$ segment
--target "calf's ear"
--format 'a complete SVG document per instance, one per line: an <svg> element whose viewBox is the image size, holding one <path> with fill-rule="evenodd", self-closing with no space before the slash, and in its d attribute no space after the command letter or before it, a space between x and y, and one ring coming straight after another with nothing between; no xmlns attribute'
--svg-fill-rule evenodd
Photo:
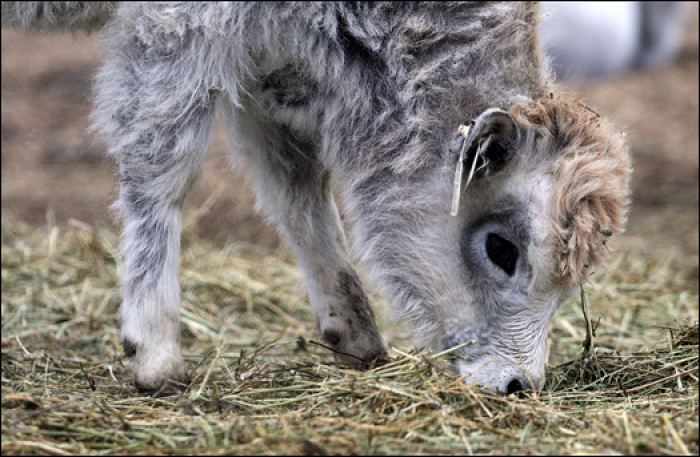
<svg viewBox="0 0 700 457"><path fill-rule="evenodd" d="M498 171L513 158L520 142L521 135L519 126L510 114L497 108L492 108L487 110L471 122L466 139L460 136L459 144L451 148L457 152L464 147L464 168L468 170L475 169L477 174L485 174Z"/></svg>

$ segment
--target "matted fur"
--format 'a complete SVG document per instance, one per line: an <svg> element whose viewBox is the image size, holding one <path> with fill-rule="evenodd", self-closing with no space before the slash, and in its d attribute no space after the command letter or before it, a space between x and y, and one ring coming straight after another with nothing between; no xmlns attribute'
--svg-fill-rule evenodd
<svg viewBox="0 0 700 457"><path fill-rule="evenodd" d="M537 41L538 5L528 2L288 2L126 2L113 7L69 2L14 3L2 6L2 24L38 30L103 28L99 34L107 54L95 80L93 123L107 139L109 153L120 163L120 209L123 217L122 340L126 354L132 357L135 384L146 391L179 390L188 380L179 345L179 264L182 203L198 175L207 149L213 117L217 111L229 132L236 161L244 165L257 193L256 205L294 250L309 296L318 332L342 362L369 362L388 353L348 248L367 266L367 274L391 299L396 314L413 323L416 338L437 351L455 347L454 369L471 381L506 393L544 386L547 330L553 314L606 252L604 233L620 231L626 212L629 165L623 137L579 103L538 90L549 85L549 74ZM464 162L483 161L468 188L462 188L458 216L450 215L458 149L469 151ZM350 235L348 244L331 189L340 197ZM468 138L455 137L459 124L474 120Z"/></svg>
<svg viewBox="0 0 700 457"><path fill-rule="evenodd" d="M601 264L610 251L607 241L610 236L623 232L630 202L629 185L631 162L625 139L625 134L616 129L613 125L569 94L554 94L550 92L526 104L516 104L510 111L519 123L539 132L542 149L559 151L552 164L552 172L557 183L553 201L553 230L558 241L555 261L561 277L576 282L587 281L591 266Z"/></svg>

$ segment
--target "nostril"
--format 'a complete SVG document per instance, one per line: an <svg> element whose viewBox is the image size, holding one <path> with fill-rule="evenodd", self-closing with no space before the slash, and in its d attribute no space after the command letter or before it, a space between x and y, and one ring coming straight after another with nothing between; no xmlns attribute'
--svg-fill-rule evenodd
<svg viewBox="0 0 700 457"><path fill-rule="evenodd" d="M525 388L522 384L518 379L513 379L507 386L506 390L506 394L509 395L513 393L514 393L525 390Z"/></svg>

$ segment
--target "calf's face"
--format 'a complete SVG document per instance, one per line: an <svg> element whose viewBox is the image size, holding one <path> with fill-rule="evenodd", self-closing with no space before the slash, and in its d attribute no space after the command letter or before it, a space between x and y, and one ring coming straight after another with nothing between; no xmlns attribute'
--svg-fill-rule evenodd
<svg viewBox="0 0 700 457"><path fill-rule="evenodd" d="M472 122L467 137L458 136L449 144L451 161L435 185L433 194L444 202L453 187L455 157L463 150L464 175L457 215L450 215L443 204L424 218L410 248L414 262L407 260L401 269L405 278L401 281L409 291L400 293L403 313L411 320L433 350L440 351L459 346L450 353L453 367L467 382L487 386L505 394L528 388L542 389L545 379L545 352L549 323L555 311L587 278L590 271L606 257L608 235L622 231L628 204L630 162L623 135L615 131L594 113L575 100L546 99L514 106L507 112L496 109L489 109Z"/></svg>
<svg viewBox="0 0 700 457"><path fill-rule="evenodd" d="M456 279L463 284L463 299L446 305L452 308L450 317L446 317L444 332L438 344L445 349L470 341L474 342L454 352L453 365L467 381L492 387L504 393L530 387L540 389L544 382L545 345L550 319L557 307L571 294L572 284L568 281L559 281L554 278L550 259L554 257L554 246L548 234L549 208L554 184L552 179L540 170L531 168L523 161L516 161L490 178L479 176L465 192L463 206L458 214L459 227L456 242L459 247L460 273Z"/></svg>

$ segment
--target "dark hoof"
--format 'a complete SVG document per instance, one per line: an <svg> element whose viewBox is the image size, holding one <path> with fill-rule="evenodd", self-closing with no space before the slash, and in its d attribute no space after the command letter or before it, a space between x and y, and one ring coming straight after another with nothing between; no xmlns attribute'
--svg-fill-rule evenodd
<svg viewBox="0 0 700 457"><path fill-rule="evenodd" d="M363 358L357 357L344 353L336 352L335 354L336 362L345 364L355 368L365 370L374 368L388 363L391 360L386 352L381 352L375 355Z"/></svg>
<svg viewBox="0 0 700 457"><path fill-rule="evenodd" d="M138 392L143 395L157 398L165 397L182 394L184 392L189 388L189 380L183 383L172 380L168 380L159 387L155 388L144 386L137 384L135 386Z"/></svg>

